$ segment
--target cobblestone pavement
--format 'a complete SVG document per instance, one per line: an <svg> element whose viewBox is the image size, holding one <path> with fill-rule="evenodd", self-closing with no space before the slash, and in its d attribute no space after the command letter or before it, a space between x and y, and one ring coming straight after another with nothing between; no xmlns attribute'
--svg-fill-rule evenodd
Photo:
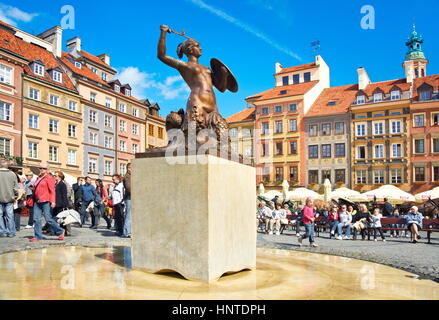
<svg viewBox="0 0 439 320"><path fill-rule="evenodd" d="M418 244L409 244L409 238L390 238L387 233L387 242L341 240L329 239L329 233L320 233L320 237L316 237L316 243L320 246L316 248L309 247L307 239L303 241L304 245L299 247L296 235L291 230L287 230L281 235L266 235L260 232L257 236L257 246L261 248L270 248L303 251L341 256L374 262L391 266L411 272L423 277L439 282L439 233L433 233L432 244L426 244L426 234L421 233L422 238ZM28 241L33 235L33 229L23 229L28 218L22 217L22 227L15 238L0 238L0 254L17 251L35 249L54 246L77 246L108 247L118 245L130 245L132 240L117 237L114 230L107 230L103 220L98 230L89 229L87 224L84 228L72 228L73 236L67 237L62 241L58 241L55 237L45 237L49 239L32 244Z"/></svg>

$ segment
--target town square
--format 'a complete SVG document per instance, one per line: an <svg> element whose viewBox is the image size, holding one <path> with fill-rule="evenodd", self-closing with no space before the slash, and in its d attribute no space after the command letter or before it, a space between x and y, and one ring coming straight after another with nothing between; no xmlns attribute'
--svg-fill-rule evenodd
<svg viewBox="0 0 439 320"><path fill-rule="evenodd" d="M435 0L420 1L421 12L397 9L389 3L343 2L341 6L321 1L310 3L282 0L243 0L234 4L217 0L173 0L167 3L140 2L127 4L48 1L46 7L22 0L0 3L0 300L118 300L219 301L214 308L175 303L164 312L169 316L268 316L266 305L232 303L247 300L439 300L439 52L433 14L439 7Z"/></svg>

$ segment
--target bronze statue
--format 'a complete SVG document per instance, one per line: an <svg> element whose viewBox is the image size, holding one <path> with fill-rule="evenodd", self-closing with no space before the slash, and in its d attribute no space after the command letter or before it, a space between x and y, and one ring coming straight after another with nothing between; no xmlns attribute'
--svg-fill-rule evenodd
<svg viewBox="0 0 439 320"><path fill-rule="evenodd" d="M161 33L158 45L158 58L166 64L178 70L184 80L188 85L191 91L186 107L186 112L182 109L167 116L166 123L166 127L167 131L174 129L182 129L187 139L188 129L194 129L196 133L203 129L211 129L216 135L218 141L224 138L228 138L228 125L224 118L219 113L213 88L214 85L219 91L224 92L228 89L232 92L238 92L238 85L235 78L228 68L221 62L215 58L211 60L211 69L199 63L198 59L200 58L202 51L199 42L183 33L174 32L166 25L160 26ZM188 38L177 47L177 54L180 59L186 54L189 61L185 62L166 55L166 35L171 32ZM197 147L206 141L197 137Z"/></svg>

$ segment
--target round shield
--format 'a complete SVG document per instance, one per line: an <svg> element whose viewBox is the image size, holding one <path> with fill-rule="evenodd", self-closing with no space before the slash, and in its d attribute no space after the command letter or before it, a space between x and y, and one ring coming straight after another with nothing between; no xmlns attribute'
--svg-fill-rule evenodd
<svg viewBox="0 0 439 320"><path fill-rule="evenodd" d="M219 60L215 58L212 58L210 64L211 64L211 68L213 72L214 80L218 83L216 80L221 80L217 78L218 76L222 75L221 71L221 67L224 67L227 71L226 77L227 75L226 87L222 91L220 87L218 89L223 92L227 89L232 92L237 92L238 90L238 84L233 74L227 66ZM215 86L217 85L214 82ZM221 82L223 81L218 81Z"/></svg>

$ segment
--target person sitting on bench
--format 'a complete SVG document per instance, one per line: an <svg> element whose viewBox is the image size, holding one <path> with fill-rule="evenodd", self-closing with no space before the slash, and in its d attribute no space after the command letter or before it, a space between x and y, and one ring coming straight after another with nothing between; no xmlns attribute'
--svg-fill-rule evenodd
<svg viewBox="0 0 439 320"><path fill-rule="evenodd" d="M419 230L422 229L422 222L423 218L422 214L418 211L418 207L414 206L410 208L410 210L406 217L407 224L407 228L411 233L411 242L415 244L417 243L417 241L419 234Z"/></svg>

